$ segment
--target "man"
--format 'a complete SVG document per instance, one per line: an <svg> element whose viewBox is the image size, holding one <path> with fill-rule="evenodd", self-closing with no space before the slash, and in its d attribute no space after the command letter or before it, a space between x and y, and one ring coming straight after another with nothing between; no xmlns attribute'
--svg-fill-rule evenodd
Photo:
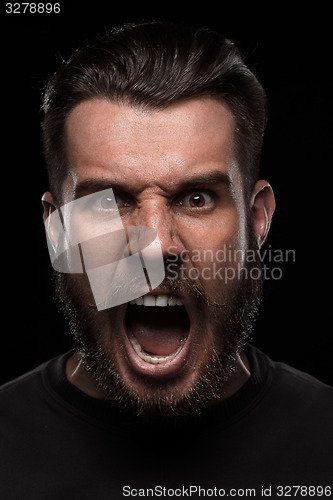
<svg viewBox="0 0 333 500"><path fill-rule="evenodd" d="M266 238L275 207L273 191L268 182L258 179L259 158L266 118L266 99L262 88L231 42L205 28L197 30L160 23L126 25L83 46L58 70L46 87L44 98L43 140L50 185L43 198L45 228L60 306L75 340L75 349L1 388L2 499L121 498L128 496L272 496L331 496L333 389L288 366L274 362L246 342L260 303L262 276L258 252Z"/></svg>

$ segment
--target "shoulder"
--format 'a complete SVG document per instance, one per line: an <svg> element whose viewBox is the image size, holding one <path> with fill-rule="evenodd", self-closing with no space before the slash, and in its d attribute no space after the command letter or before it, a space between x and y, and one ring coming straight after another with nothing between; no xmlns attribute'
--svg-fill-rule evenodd
<svg viewBox="0 0 333 500"><path fill-rule="evenodd" d="M247 345L245 351L249 358L251 367L253 367L255 372L270 372L273 376L273 381L279 385L282 384L286 390L285 384L287 384L291 391L294 389L317 393L323 392L333 396L333 386L326 384L313 376L290 365L289 365L282 361L274 360L269 356L253 345Z"/></svg>
<svg viewBox="0 0 333 500"><path fill-rule="evenodd" d="M269 388L264 399L266 409L274 420L274 415L285 415L292 423L292 421L298 425L308 425L312 422L318 424L320 421L326 429L332 428L331 422L333 421L333 387L324 383L311 375L280 361L274 361L268 356L255 348L251 347L250 355L258 365L265 366L270 379Z"/></svg>
<svg viewBox="0 0 333 500"><path fill-rule="evenodd" d="M0 386L0 403L1 409L0 414L1 418L8 417L16 418L16 416L24 412L25 414L34 408L38 400L40 400L43 389L42 374L44 369L48 363L43 363L43 364L28 372Z"/></svg>
<svg viewBox="0 0 333 500"><path fill-rule="evenodd" d="M309 374L282 362L272 362L274 367L276 383L289 393L291 393L300 397L309 397L317 399L322 397L331 402L333 402L333 386L328 385Z"/></svg>
<svg viewBox="0 0 333 500"><path fill-rule="evenodd" d="M48 375L49 367L56 365L65 355L61 355L44 362L35 368L14 379L7 382L0 386L0 404L1 408L0 415L2 417L10 414L13 416L23 411L29 413L36 409L36 405L40 405L41 401L45 401L48 396Z"/></svg>
<svg viewBox="0 0 333 500"><path fill-rule="evenodd" d="M25 390L29 386L38 380L43 369L47 363L44 363L39 366L28 372L27 372L20 376L1 385L0 388L0 397L3 398L13 393L21 390L21 389Z"/></svg>

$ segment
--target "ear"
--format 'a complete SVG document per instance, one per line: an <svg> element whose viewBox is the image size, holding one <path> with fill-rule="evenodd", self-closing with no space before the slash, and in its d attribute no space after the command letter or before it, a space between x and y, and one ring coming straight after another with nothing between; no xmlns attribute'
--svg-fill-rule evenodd
<svg viewBox="0 0 333 500"><path fill-rule="evenodd" d="M53 196L50 192L45 192L42 197L43 212L43 220L45 225L46 225L46 221L49 216L55 209L56 211L56 207Z"/></svg>
<svg viewBox="0 0 333 500"><path fill-rule="evenodd" d="M61 223L59 217L51 217L51 215L57 208L52 195L50 192L45 192L42 198L43 212L43 219L46 231L51 244L55 252L57 247L59 236L61 229Z"/></svg>
<svg viewBox="0 0 333 500"><path fill-rule="evenodd" d="M268 182L264 180L258 180L254 187L251 205L252 206L254 230L259 249L262 246L266 238L270 227L271 221L275 208L275 200L272 188Z"/></svg>

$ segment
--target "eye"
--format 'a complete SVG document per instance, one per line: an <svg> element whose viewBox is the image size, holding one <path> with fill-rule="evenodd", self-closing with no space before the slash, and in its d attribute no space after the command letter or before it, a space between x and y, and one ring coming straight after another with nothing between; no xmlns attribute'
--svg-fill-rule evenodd
<svg viewBox="0 0 333 500"><path fill-rule="evenodd" d="M117 207L117 203L116 198L109 195L104 195L97 201L97 205L101 208L105 210L116 209Z"/></svg>
<svg viewBox="0 0 333 500"><path fill-rule="evenodd" d="M97 209L101 211L116 211L126 206L126 202L122 196L109 193L105 193L105 194L97 196L95 199L94 203Z"/></svg>
<svg viewBox="0 0 333 500"><path fill-rule="evenodd" d="M211 195L206 192L198 191L199 192L194 192L188 195L181 201L181 205L192 208L202 208L212 203L213 199Z"/></svg>

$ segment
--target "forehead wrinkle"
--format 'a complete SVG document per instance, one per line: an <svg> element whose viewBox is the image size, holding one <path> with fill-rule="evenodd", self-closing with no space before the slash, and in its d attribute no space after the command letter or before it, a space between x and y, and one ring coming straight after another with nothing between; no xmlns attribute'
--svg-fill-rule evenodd
<svg viewBox="0 0 333 500"><path fill-rule="evenodd" d="M177 187L190 170L193 174L206 171L213 166L227 172L234 162L234 122L228 110L218 103L210 104L208 109L201 109L202 103L195 101L189 104L171 108L160 113L152 113L150 117L153 123L160 125L152 136L147 136L146 123L141 113L134 117L130 109L103 103L108 108L101 111L108 113L100 115L100 103L94 102L78 104L66 123L70 165L73 187L87 176L93 177L108 178L118 182L126 181L134 189L142 190L143 186L157 187L166 191ZM105 131L105 120L109 120L111 135L104 137L100 130ZM124 136L123 132L127 130L126 123L130 124L130 132ZM115 122L109 119L115 112ZM198 114L203 117L201 122L197 118ZM136 128L132 130L131 124L136 123ZM208 113L213 115L207 120ZM207 108L208 100L203 108ZM179 112L184 108L184 113ZM234 177L230 171L230 177Z"/></svg>
<svg viewBox="0 0 333 500"><path fill-rule="evenodd" d="M66 122L66 134L75 154L80 147L85 152L87 157L95 158L97 148L112 153L122 154L124 146L130 155L140 158L139 152L142 145L145 150L145 155L149 151L150 155L157 155L162 161L166 151L165 140L168 136L167 155L174 154L186 144L187 153L194 151L198 148L198 135L201 139L201 149L205 141L208 144L218 142L227 151L230 147L230 137L223 132L232 130L233 137L235 126L234 119L229 110L220 103L216 102L203 111L201 104L212 100L194 100L190 103L171 106L164 111L150 113L150 120L143 113L135 114L131 108L115 105L110 102L102 102L98 100L92 100L81 103L73 109Z"/></svg>

